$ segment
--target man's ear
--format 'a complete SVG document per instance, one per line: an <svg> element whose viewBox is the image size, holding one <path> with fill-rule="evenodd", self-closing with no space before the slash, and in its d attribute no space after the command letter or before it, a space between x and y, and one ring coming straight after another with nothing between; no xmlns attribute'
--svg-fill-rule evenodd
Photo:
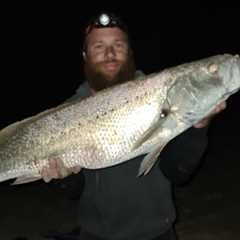
<svg viewBox="0 0 240 240"><path fill-rule="evenodd" d="M82 53L82 55L84 60L86 60L86 54L84 50Z"/></svg>

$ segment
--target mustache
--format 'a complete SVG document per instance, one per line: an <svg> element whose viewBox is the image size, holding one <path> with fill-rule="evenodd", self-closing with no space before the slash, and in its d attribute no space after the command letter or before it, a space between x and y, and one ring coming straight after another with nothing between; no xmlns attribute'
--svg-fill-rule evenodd
<svg viewBox="0 0 240 240"><path fill-rule="evenodd" d="M119 61L115 59L110 59L112 60L105 60L100 63L104 64L115 63L119 63Z"/></svg>
<svg viewBox="0 0 240 240"><path fill-rule="evenodd" d="M129 55L126 61L121 64L121 63L122 62L118 60L113 57L114 58L105 59L100 63L94 63L94 64L88 61L85 62L84 67L84 71L86 78L89 83L90 87L96 91L98 91L112 86L117 84L122 83L134 78L134 75L136 70L135 63L134 59L132 55ZM122 65L121 66L118 73L111 79L107 78L107 76L99 70L99 67L105 63L118 63Z"/></svg>

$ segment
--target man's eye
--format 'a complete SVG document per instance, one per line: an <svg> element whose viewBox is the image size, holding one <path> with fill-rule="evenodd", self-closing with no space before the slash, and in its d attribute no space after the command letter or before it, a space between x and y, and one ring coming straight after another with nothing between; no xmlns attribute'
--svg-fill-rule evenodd
<svg viewBox="0 0 240 240"><path fill-rule="evenodd" d="M118 48L124 48L126 46L122 43L117 43L115 46Z"/></svg>
<svg viewBox="0 0 240 240"><path fill-rule="evenodd" d="M95 44L94 49L102 49L103 47L103 45L96 45Z"/></svg>

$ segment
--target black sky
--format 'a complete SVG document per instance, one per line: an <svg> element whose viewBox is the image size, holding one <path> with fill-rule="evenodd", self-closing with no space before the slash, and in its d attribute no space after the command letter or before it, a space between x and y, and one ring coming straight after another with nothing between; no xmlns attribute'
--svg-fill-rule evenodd
<svg viewBox="0 0 240 240"><path fill-rule="evenodd" d="M99 11L104 9L112 11L120 15L129 26L138 68L149 73L190 61L196 60L213 55L226 53L240 54L240 19L239 15L240 7L219 7L199 4L194 0L191 6L176 6L175 1L170 1L170 6L153 6L147 2L139 3L135 2L135 9L127 5L114 1L111 6L102 3L88 2L79 1L78 5L68 3L45 4L41 2L32 4L15 3L11 1L8 6L0 8L4 14L1 35L2 45L2 67L0 105L0 129L7 125L33 115L62 103L65 99L71 96L84 78L80 66L82 62L80 51L82 37L80 33L87 19ZM238 220L236 204L239 194L233 179L239 184L239 175L235 169L239 169L239 111L240 91L229 99L227 109L213 120L209 132L208 154L210 152L207 162L212 164L208 171L204 170L209 176L194 192L189 191L193 197L188 201L201 211L200 225L194 216L190 215L191 222L195 223L201 229L203 221L209 234L214 226L208 223L202 216L205 212L208 220L223 219L226 211L230 232L233 227L231 223ZM49 223L54 217L62 223L62 206L67 210L67 216L71 216L68 208L57 199L54 191L46 193L46 188L36 188L26 184L26 192L21 192L25 189L11 188L7 189L2 188L2 222L4 227L11 226L12 233L21 226L25 226L32 231L31 226L41 229L41 222L46 227L53 227ZM204 196L213 196L211 202L215 206L219 206L219 214L213 215L211 211L207 212L211 207L204 207L210 201L204 201ZM218 234L223 234L229 229L224 225L219 225ZM193 231L191 225L187 225L187 233ZM221 198L230 200L224 203ZM41 211L36 216L35 211ZM202 192L201 188L208 190ZM155 1L161 5L161 1ZM199 195L193 195L198 191ZM189 211L189 205L185 210ZM56 211L60 205L61 209Z"/></svg>
<svg viewBox="0 0 240 240"><path fill-rule="evenodd" d="M3 23L4 37L4 58L2 83L1 106L1 120L0 127L29 116L59 104L72 94L83 79L83 75L80 66L82 61L80 52L82 37L81 32L83 26L89 17L101 10L113 11L121 16L129 26L138 67L146 73L150 73L168 67L217 54L228 53L240 53L239 28L239 7L213 7L195 3L188 7L158 6L147 5L135 6L135 10L126 5L114 6L96 6L91 3L84 7L80 5L50 4L38 4L22 6L22 4L6 7L6 16ZM236 105L240 98L238 93L234 98L232 105Z"/></svg>

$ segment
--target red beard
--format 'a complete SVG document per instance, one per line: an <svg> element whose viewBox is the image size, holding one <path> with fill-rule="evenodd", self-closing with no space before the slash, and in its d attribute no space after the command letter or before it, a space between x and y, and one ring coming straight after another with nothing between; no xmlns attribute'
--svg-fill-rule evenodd
<svg viewBox="0 0 240 240"><path fill-rule="evenodd" d="M135 71L136 71L135 64L132 54L129 54L128 58L127 58L126 62L124 62L117 73L112 78L103 73L98 70L99 68L98 64L93 64L90 62L86 60L84 67L84 68L86 79L89 83L90 87L95 91L99 91L106 88L113 86L117 84L123 83L134 79ZM116 63L116 60L112 60L111 63Z"/></svg>

